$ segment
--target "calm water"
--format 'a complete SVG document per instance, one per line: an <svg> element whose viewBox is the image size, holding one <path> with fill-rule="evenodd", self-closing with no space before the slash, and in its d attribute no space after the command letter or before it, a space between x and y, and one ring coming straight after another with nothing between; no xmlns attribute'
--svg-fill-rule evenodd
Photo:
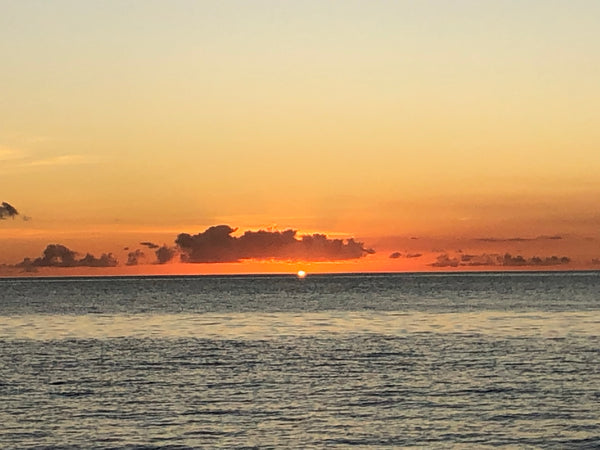
<svg viewBox="0 0 600 450"><path fill-rule="evenodd" d="M289 447L304 448L459 447L600 448L600 273L540 273L536 274L386 275L309 276L305 279L284 276L63 279L0 279L0 447L185 448Z"/></svg>

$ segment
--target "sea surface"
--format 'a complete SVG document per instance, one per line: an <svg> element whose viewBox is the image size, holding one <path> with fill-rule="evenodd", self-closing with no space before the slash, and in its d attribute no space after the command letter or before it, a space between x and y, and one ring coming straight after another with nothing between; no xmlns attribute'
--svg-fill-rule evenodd
<svg viewBox="0 0 600 450"><path fill-rule="evenodd" d="M294 276L238 276L0 279L0 448L418 448L600 448L600 272L544 273L396 274L309 275L302 280Z"/></svg>

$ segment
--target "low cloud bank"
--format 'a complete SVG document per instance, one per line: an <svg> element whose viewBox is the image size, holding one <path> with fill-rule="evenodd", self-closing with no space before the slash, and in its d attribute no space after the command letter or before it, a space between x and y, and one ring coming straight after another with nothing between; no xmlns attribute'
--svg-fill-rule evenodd
<svg viewBox="0 0 600 450"><path fill-rule="evenodd" d="M361 258L376 252L353 238L345 239L330 239L325 234L298 235L296 230L274 231L262 230L245 232L240 236L232 236L236 229L226 225L217 225L209 228L195 235L184 233L178 235L173 246L161 245L148 241L138 243L149 250L124 248L127 253L127 258L123 265L130 266L145 264L166 264L176 259L186 263L227 263L253 259L258 260L278 260L335 261ZM26 271L35 272L38 268L105 267L114 267L120 265L113 253L104 253L97 257L89 253L83 256L61 244L49 244L45 249L42 255L36 258L25 258L20 263L6 267L20 268ZM403 255L403 257L414 257L414 255ZM12 214L11 209L4 207ZM152 258L152 252L157 259Z"/></svg>
<svg viewBox="0 0 600 450"><path fill-rule="evenodd" d="M541 235L536 237L530 238L519 237L505 238L496 238L492 237L486 238L479 238L475 240L485 242L525 242L529 241L552 240L561 240L564 238L560 235Z"/></svg>
<svg viewBox="0 0 600 450"><path fill-rule="evenodd" d="M409 253L403 254L400 252L394 252L389 255L390 260L391 259L408 258L418 258L422 256L422 254L420 253Z"/></svg>
<svg viewBox="0 0 600 450"><path fill-rule="evenodd" d="M45 249L42 256L34 259L26 258L20 263L14 266L30 270L42 267L59 267L63 268L74 267L114 267L118 265L117 259L110 253L103 253L100 257L96 257L88 252L84 257L77 259L78 253L60 244L50 244Z"/></svg>
<svg viewBox="0 0 600 450"><path fill-rule="evenodd" d="M283 231L247 231L240 237L231 236L237 230L227 225L219 225L211 227L200 233L193 235L185 233L179 234L175 242L181 254L181 261L191 263L213 263L236 262L248 259L310 260L344 260L360 258L368 254L375 253L372 249L365 248L364 244L351 238L346 240L338 239L329 239L326 235L317 234L297 236L297 231L290 229Z"/></svg>
<svg viewBox="0 0 600 450"><path fill-rule="evenodd" d="M528 258L518 255L514 256L508 253L503 255L495 254L464 254L459 257L452 257L445 253L438 256L435 262L428 264L433 267L473 267L480 266L525 267L546 267L570 264L571 258L564 256L560 257L556 256L544 257L535 257Z"/></svg>

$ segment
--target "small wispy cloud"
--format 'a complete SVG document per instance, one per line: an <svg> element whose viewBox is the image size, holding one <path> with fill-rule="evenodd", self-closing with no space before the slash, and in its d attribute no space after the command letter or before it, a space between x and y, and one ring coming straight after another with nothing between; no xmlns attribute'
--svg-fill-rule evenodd
<svg viewBox="0 0 600 450"><path fill-rule="evenodd" d="M555 240L562 240L564 236L558 235L542 235L534 237L521 237L499 238L492 237L482 238L478 238L475 240L482 242L523 242L532 241Z"/></svg>
<svg viewBox="0 0 600 450"><path fill-rule="evenodd" d="M145 246L150 249L157 249L160 247L159 245L149 241L143 241L139 244Z"/></svg>
<svg viewBox="0 0 600 450"><path fill-rule="evenodd" d="M88 164L97 162L97 158L88 155L68 153L50 155L46 154L44 155L33 153L29 151L0 145L0 161L2 164L0 170L4 172L12 172L16 170L22 169L42 167L64 166Z"/></svg>
<svg viewBox="0 0 600 450"><path fill-rule="evenodd" d="M392 253L389 256L390 259L407 258L418 258L422 256L422 253L402 253L397 251Z"/></svg>
<svg viewBox="0 0 600 450"><path fill-rule="evenodd" d="M1 146L0 144L0 162L4 163L14 161L21 159L25 156L23 152L9 147Z"/></svg>
<svg viewBox="0 0 600 450"><path fill-rule="evenodd" d="M52 166L60 166L71 165L86 164L91 163L96 161L89 157L84 155L74 154L66 154L40 159L32 160L23 165L29 167Z"/></svg>

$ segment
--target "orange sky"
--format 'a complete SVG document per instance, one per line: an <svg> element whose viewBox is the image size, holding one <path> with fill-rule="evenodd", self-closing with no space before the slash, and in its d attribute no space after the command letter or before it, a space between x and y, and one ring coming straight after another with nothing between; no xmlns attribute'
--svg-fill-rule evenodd
<svg viewBox="0 0 600 450"><path fill-rule="evenodd" d="M0 220L0 274L43 274L293 272L302 267L310 272L351 271L567 269L600 268L600 107L600 4L594 1L458 2L361 1L333 2L224 1L220 2L57 2L48 3L6 2L0 5L0 84L0 199L19 209L20 216ZM197 234L218 223L245 230L298 230L298 234L324 233L331 238L355 238L376 253L345 261L327 262L251 261L221 264L183 264L174 242L179 233ZM112 252L119 262L117 267L36 268L36 273L9 266L40 257L48 244L61 244L83 255ZM153 252L140 245L143 240L174 248L178 254L169 264L155 265ZM147 255L140 265L125 266L128 253L140 249ZM506 253L523 256L523 264L507 265L497 259Z"/></svg>

